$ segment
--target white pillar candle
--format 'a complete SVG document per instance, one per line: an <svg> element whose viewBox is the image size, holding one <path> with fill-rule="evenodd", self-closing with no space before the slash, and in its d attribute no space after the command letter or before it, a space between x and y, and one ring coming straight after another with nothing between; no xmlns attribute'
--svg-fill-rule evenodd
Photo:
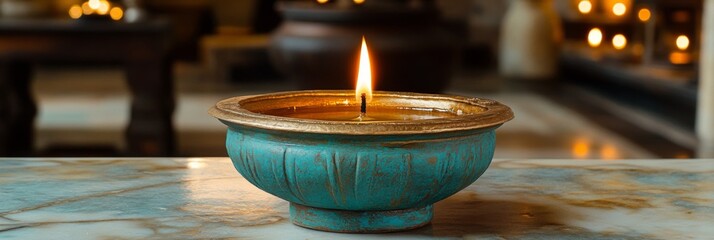
<svg viewBox="0 0 714 240"><path fill-rule="evenodd" d="M700 56L700 64L699 71L700 71L697 107L696 129L700 142L698 157L705 157L709 158L714 157L714 0L705 0L704 3L702 30L702 40Z"/></svg>

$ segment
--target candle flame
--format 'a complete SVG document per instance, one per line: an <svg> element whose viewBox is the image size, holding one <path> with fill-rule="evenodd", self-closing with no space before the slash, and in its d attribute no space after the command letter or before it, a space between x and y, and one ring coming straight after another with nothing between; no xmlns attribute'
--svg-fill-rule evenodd
<svg viewBox="0 0 714 240"><path fill-rule="evenodd" d="M89 15L93 13L95 11L90 7L88 2L84 2L81 6L83 12L81 12L85 15Z"/></svg>
<svg viewBox="0 0 714 240"><path fill-rule="evenodd" d="M69 10L69 16L73 19L78 19L82 16L83 12L82 8L80 5L74 4Z"/></svg>
<svg viewBox="0 0 714 240"><path fill-rule="evenodd" d="M101 1L99 0L90 0L88 1L88 5L91 9L95 10L98 10L101 6Z"/></svg>
<svg viewBox="0 0 714 240"><path fill-rule="evenodd" d="M588 0L581 0L578 4L578 10L583 14L587 14L591 12L592 8L593 7L591 2Z"/></svg>
<svg viewBox="0 0 714 240"><path fill-rule="evenodd" d="M591 47L597 47L601 44L603 36L602 31L598 28L594 28L590 30L587 37L588 38L588 42Z"/></svg>
<svg viewBox="0 0 714 240"><path fill-rule="evenodd" d="M368 49L364 36L362 40L361 52L359 62L359 69L357 78L356 95L357 102L361 101L361 95L365 93L366 102L370 102L372 99L372 80L371 65L369 57Z"/></svg>
<svg viewBox="0 0 714 240"><path fill-rule="evenodd" d="M624 3L620 2L614 4L612 9L613 13L617 16L622 16L626 13L627 9L627 7Z"/></svg>
<svg viewBox="0 0 714 240"><path fill-rule="evenodd" d="M108 1L104 0L105 1L100 1L100 5L99 8L96 9L97 14L102 15L106 15L110 10L111 5L110 4Z"/></svg>
<svg viewBox="0 0 714 240"><path fill-rule="evenodd" d="M124 14L123 10L119 7L113 7L109 12L111 18L116 21L121 20Z"/></svg>
<svg viewBox="0 0 714 240"><path fill-rule="evenodd" d="M689 38L685 35L679 35L675 41L677 48L683 51L687 49L688 48L690 43Z"/></svg>
<svg viewBox="0 0 714 240"><path fill-rule="evenodd" d="M640 21L645 22L649 20L651 16L651 12L650 10L646 8L641 8L638 13L638 17Z"/></svg>
<svg viewBox="0 0 714 240"><path fill-rule="evenodd" d="M625 48L627 44L627 40L625 36L622 34L618 34L614 36L612 40L612 43L615 49L620 50L624 49Z"/></svg>

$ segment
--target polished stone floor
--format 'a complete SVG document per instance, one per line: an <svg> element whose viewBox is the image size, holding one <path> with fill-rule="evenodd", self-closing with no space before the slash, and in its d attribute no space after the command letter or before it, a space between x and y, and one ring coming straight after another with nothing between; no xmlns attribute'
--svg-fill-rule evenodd
<svg viewBox="0 0 714 240"><path fill-rule="evenodd" d="M454 81L448 93L489 98L502 102L510 106L516 114L516 119L508 123L498 130L497 158L532 158L617 159L669 157L673 156L659 156L621 133L602 126L590 116L574 111L572 106L563 105L561 100L526 90L513 90L502 87L502 80L493 73L476 72L467 74L460 74ZM113 68L71 68L44 67L37 71L33 87L39 106L37 139L36 144L45 156L101 156L116 154L105 150L123 147L123 128L128 121L129 99L128 92L122 80L123 72ZM225 127L206 113L208 108L218 100L232 96L295 89L294 85L287 81L268 81L260 83L222 83L214 81L199 66L191 64L177 64L175 68L178 103L175 118L178 140L179 156L225 156L223 144ZM670 132L679 133L683 132L672 127ZM685 133L683 138L687 141L692 138ZM683 153L680 157L689 157Z"/></svg>

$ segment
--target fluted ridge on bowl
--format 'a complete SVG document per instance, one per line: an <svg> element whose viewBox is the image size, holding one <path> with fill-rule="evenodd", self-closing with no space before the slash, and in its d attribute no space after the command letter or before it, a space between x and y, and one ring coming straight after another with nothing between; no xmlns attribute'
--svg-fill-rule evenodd
<svg viewBox="0 0 714 240"><path fill-rule="evenodd" d="M259 188L286 200L308 206L331 209L366 210L385 210L402 209L426 206L449 196L474 182L487 168L493 156L495 139L495 134L493 130L472 135L409 142L408 147L397 140L379 141L355 144L335 141L317 145L305 144L296 134L291 142L287 136L280 136L278 142L273 134L235 129L229 129L227 143L227 148L235 167L246 179Z"/></svg>

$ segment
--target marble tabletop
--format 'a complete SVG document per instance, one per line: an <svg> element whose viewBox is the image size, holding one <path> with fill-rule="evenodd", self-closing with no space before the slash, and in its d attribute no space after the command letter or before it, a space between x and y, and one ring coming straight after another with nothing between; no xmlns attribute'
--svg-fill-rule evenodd
<svg viewBox="0 0 714 240"><path fill-rule="evenodd" d="M435 205L435 218L429 226L407 232L367 235L328 233L306 229L290 224L288 214L288 203L255 188L237 173L227 158L165 158L161 159L0 159L0 239L185 239L208 238L263 239L371 239L385 237L412 239L431 238L528 239L714 239L714 160L495 160L483 176L474 184L453 196Z"/></svg>

